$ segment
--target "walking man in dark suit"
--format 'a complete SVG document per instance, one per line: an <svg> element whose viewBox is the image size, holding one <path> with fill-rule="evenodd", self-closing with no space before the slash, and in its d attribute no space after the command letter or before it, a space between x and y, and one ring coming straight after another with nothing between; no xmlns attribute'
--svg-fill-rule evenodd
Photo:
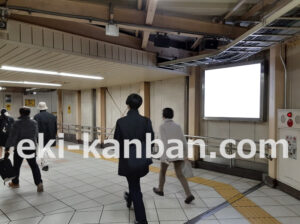
<svg viewBox="0 0 300 224"><path fill-rule="evenodd" d="M57 129L57 117L52 114L48 112L47 111L48 108L45 102L40 102L38 106L38 108L40 111L40 113L39 113L34 116L34 120L36 120L38 124L38 132L44 134L44 146L51 140L56 139ZM44 171L48 171L49 167L44 158L42 161L42 168ZM54 146L56 145L51 145Z"/></svg>
<svg viewBox="0 0 300 224"><path fill-rule="evenodd" d="M127 179L129 187L129 193L125 192L124 196L127 202L127 207L130 208L133 201L136 220L135 223L138 224L147 224L147 221L141 188L140 183L140 178L146 175L149 171L149 166L153 160L144 158L138 159L131 157L131 152L129 153L130 157L128 158L124 158L124 140L128 140L130 141L134 139L141 141L142 145L141 149L142 151L142 155L146 155L145 141L146 143L146 133L151 133L151 140L154 139L154 134L153 132L151 120L147 118L140 115L137 109L142 105L143 99L137 94L132 94L127 97L126 103L129 109L128 115L122 118L117 121L116 128L114 135L114 139L120 143L120 154L118 174L121 176L125 176ZM132 168L135 164L139 164L138 167ZM129 152L135 149L130 147Z"/></svg>
<svg viewBox="0 0 300 224"><path fill-rule="evenodd" d="M19 142L23 140L29 140L33 141L33 142L36 147L38 135L38 126L36 121L30 119L30 108L26 107L22 107L20 110L20 116L16 122L14 123L8 139L6 143L6 148L14 147L14 155L13 159L14 163L14 168L17 174L15 178L9 183L9 187L14 188L19 188L19 178L21 166L23 162L24 158L19 153L17 149ZM39 167L36 161L36 148L31 150L24 150L22 154L28 155L29 158L26 159L32 171L33 176L35 184L37 187L37 192L43 192L44 190ZM26 147L30 146L29 143L25 143L22 145Z"/></svg>

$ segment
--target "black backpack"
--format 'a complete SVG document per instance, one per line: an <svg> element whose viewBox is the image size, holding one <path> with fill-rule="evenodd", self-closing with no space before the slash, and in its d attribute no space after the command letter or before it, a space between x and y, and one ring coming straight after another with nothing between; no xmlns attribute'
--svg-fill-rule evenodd
<svg viewBox="0 0 300 224"><path fill-rule="evenodd" d="M1 177L4 181L4 184L9 181L15 178L16 174L16 173L13 167L10 159L7 159L3 158L5 159L0 159L0 173Z"/></svg>

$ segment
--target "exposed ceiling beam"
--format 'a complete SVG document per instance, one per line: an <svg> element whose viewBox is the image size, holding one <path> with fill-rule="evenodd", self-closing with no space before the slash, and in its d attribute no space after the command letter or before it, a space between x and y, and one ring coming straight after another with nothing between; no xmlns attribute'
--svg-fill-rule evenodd
<svg viewBox="0 0 300 224"><path fill-rule="evenodd" d="M65 16L57 15L52 15L44 13L39 13L33 12L29 13L25 11L21 10L9 10L12 17L13 16L18 16L16 15L24 16L22 15L28 16L28 15L36 17L52 19L67 21L69 21L91 25L99 25L104 26L108 23L108 19L107 21L93 21L86 19L69 17ZM179 35L198 38L202 36L202 35L194 33L186 33L169 29L162 28L160 27L156 27L144 25L126 24L118 24L119 27L122 28L129 30L149 31L150 33L161 32L167 33L175 35Z"/></svg>
<svg viewBox="0 0 300 224"><path fill-rule="evenodd" d="M257 37L261 36L264 37L262 36L273 37L281 37L285 38L293 36L294 35L288 34L253 34L250 36L259 36Z"/></svg>
<svg viewBox="0 0 300 224"><path fill-rule="evenodd" d="M37 10L47 11L52 13L52 17L56 12L56 15L65 16L79 17L84 18L83 20L94 22L106 22L109 17L108 5L95 4L91 3L63 0L8 0L7 7L17 9L32 9L32 11ZM159 14L156 13L153 21L152 26L155 27L154 32L162 32L158 29L172 30L176 33L205 34L228 37L233 39L241 35L247 31L247 29L228 25L220 24L192 19ZM145 30L143 26L146 20L146 12L134 9L122 8L114 7L114 20L120 27L125 26L133 30Z"/></svg>
<svg viewBox="0 0 300 224"><path fill-rule="evenodd" d="M291 20L300 21L300 17L280 17L280 20Z"/></svg>
<svg viewBox="0 0 300 224"><path fill-rule="evenodd" d="M98 27L94 25L86 24L70 21L59 20L55 19L38 17L33 16L19 15L11 15L9 18L28 23L32 24L46 27L58 30L65 32L74 34L94 39L128 47L136 49L141 49L141 39L126 34L120 33L119 37L113 37L105 35L105 29L101 27Z"/></svg>
<svg viewBox="0 0 300 224"><path fill-rule="evenodd" d="M223 20L224 20L228 19L231 15L239 9L247 0L239 0L235 6L224 16Z"/></svg>
<svg viewBox="0 0 300 224"><path fill-rule="evenodd" d="M253 16L257 13L267 5L269 5L275 3L276 0L259 0L257 4L255 5L247 12L240 18L243 20L247 20L247 19L252 17Z"/></svg>
<svg viewBox="0 0 300 224"><path fill-rule="evenodd" d="M263 22L261 22L252 28L229 44L223 47L215 53L214 54L200 55L195 56L187 58L183 58L171 61L165 62L159 64L160 67L173 67L171 66L179 67L183 67L186 66L181 64L197 61L201 61L200 60L212 58L217 55L227 51L230 50L235 47L238 48L236 45L243 41L250 36L255 35L255 33L260 31L260 30L265 28L265 27L281 17L299 5L300 1L300 0L290 0L290 1L275 11L267 17L265 18ZM265 48L262 49L266 49L270 47L269 46Z"/></svg>
<svg viewBox="0 0 300 224"><path fill-rule="evenodd" d="M300 31L300 27L296 27L290 26L291 27L279 26L274 27L276 26L271 26L269 27L264 27L264 29L269 29L284 30L293 30Z"/></svg>
<svg viewBox="0 0 300 224"><path fill-rule="evenodd" d="M159 0L147 0L147 6L146 21L145 23L148 25L151 25L154 19L155 14L157 6L157 1Z"/></svg>
<svg viewBox="0 0 300 224"><path fill-rule="evenodd" d="M138 10L142 10L143 0L137 0L137 8Z"/></svg>
<svg viewBox="0 0 300 224"><path fill-rule="evenodd" d="M191 47L192 50L193 48L193 50L197 48L201 42L202 40L202 38L197 38Z"/></svg>
<svg viewBox="0 0 300 224"><path fill-rule="evenodd" d="M145 23L148 25L151 25L154 19L155 14L157 6L157 0L147 0L147 4L146 8L147 12L146 15L146 19ZM142 47L143 49L147 48L148 43L149 39L150 33L149 31L144 31L143 34Z"/></svg>
<svg viewBox="0 0 300 224"><path fill-rule="evenodd" d="M138 10L142 10L143 0L137 0L137 8ZM139 32L137 29L135 32L136 37L138 37Z"/></svg>

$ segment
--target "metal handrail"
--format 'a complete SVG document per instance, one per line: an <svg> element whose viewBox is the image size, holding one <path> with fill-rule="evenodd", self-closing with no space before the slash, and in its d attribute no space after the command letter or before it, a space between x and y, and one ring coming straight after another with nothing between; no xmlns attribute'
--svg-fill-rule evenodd
<svg viewBox="0 0 300 224"><path fill-rule="evenodd" d="M65 133L66 130L68 135L69 134L84 133L87 133L93 136L95 135L98 136L104 135L107 138L113 136L113 132L114 128L105 128L79 125L69 124L58 124L58 129L60 129ZM205 144L205 148L209 151L208 147L209 148L214 148L218 149L220 145L216 145L212 143L209 143L210 140L220 141L227 140L224 138L207 136L203 136L185 135L186 138L191 139L200 139L204 140ZM237 147L230 143L226 148L225 148L228 154L233 154L236 150L237 152ZM234 167L234 161L237 160L233 158L231 159L230 160L230 167ZM244 147L243 151L245 152L249 152L251 151ZM239 139L233 139L238 143L242 140ZM259 142L255 141L253 142L257 145L255 146L259 145ZM259 154L259 151L256 151L256 154ZM105 129L105 132L100 131ZM111 130L108 133L107 130ZM70 133L70 131L73 131L73 133Z"/></svg>

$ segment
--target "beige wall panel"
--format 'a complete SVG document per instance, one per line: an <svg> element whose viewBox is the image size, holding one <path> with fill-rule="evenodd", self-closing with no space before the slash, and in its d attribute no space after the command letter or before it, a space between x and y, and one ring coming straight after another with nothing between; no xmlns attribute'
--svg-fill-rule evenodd
<svg viewBox="0 0 300 224"><path fill-rule="evenodd" d="M34 45L43 46L43 31L41 27L39 27L33 26L32 29L32 40Z"/></svg>
<svg viewBox="0 0 300 224"><path fill-rule="evenodd" d="M300 39L298 38L299 39L287 45L287 63L288 83L288 98L287 103L288 101L288 107L294 109L300 109L300 99L300 69L299 63L300 53Z"/></svg>
<svg viewBox="0 0 300 224"><path fill-rule="evenodd" d="M101 126L101 95L100 88L99 88L97 89L96 90L96 126L99 127Z"/></svg>
<svg viewBox="0 0 300 224"><path fill-rule="evenodd" d="M143 61L143 65L148 66L148 54L145 52L144 51L142 55Z"/></svg>
<svg viewBox="0 0 300 224"><path fill-rule="evenodd" d="M54 48L59 50L63 50L63 36L61 32L54 32Z"/></svg>
<svg viewBox="0 0 300 224"><path fill-rule="evenodd" d="M149 55L149 63L148 61L149 66L156 66L156 55Z"/></svg>
<svg viewBox="0 0 300 224"><path fill-rule="evenodd" d="M7 24L7 31L9 34L9 40L14 41L20 42L20 34L21 24L18 22L13 20L9 20Z"/></svg>
<svg viewBox="0 0 300 224"><path fill-rule="evenodd" d="M255 133L254 135L255 129L255 124L253 123L232 122L230 122L230 137L234 139L255 139Z"/></svg>
<svg viewBox="0 0 300 224"><path fill-rule="evenodd" d="M73 36L73 51L77 53L81 53L82 46L81 45L81 38L77 36Z"/></svg>
<svg viewBox="0 0 300 224"><path fill-rule="evenodd" d="M162 122L162 109L166 107L171 107L174 111L174 121L178 123L184 131L184 109L185 87L185 77L170 79L162 81L150 82L150 115L153 125L156 134L158 134L159 127Z"/></svg>
<svg viewBox="0 0 300 224"><path fill-rule="evenodd" d="M91 54L90 53L90 46L89 39L83 38L82 39L82 54L87 55Z"/></svg>
<svg viewBox="0 0 300 224"><path fill-rule="evenodd" d="M206 136L222 138L229 138L230 136L230 125L228 121L208 121L207 124L207 133L203 134Z"/></svg>
<svg viewBox="0 0 300 224"><path fill-rule="evenodd" d="M141 65L143 64L143 53L139 51L137 53L138 60L138 64Z"/></svg>
<svg viewBox="0 0 300 224"><path fill-rule="evenodd" d="M112 54L113 52L112 58L116 60L119 60L119 47L115 45L113 45L112 48Z"/></svg>
<svg viewBox="0 0 300 224"><path fill-rule="evenodd" d="M125 48L119 48L119 60L122 62L126 62Z"/></svg>
<svg viewBox="0 0 300 224"><path fill-rule="evenodd" d="M92 103L92 90L82 90L81 93L81 125L84 126L93 126L93 114L92 112L93 108ZM93 134L89 133L90 140L92 140L92 135Z"/></svg>
<svg viewBox="0 0 300 224"><path fill-rule="evenodd" d="M139 84L131 84L133 85L119 86L109 87L108 90L110 92L106 94L106 124L107 128L111 128L115 127L116 121L121 117L127 114L127 107L126 102L125 104L128 95L132 93L139 93Z"/></svg>
<svg viewBox="0 0 300 224"><path fill-rule="evenodd" d="M32 44L32 29L31 29L32 27L30 25L22 23L21 26L21 42L24 43L28 44Z"/></svg>
<svg viewBox="0 0 300 224"><path fill-rule="evenodd" d="M98 56L98 52L97 41L91 40L90 39L90 44L89 48L90 46L90 51L89 51L91 56Z"/></svg>
<svg viewBox="0 0 300 224"><path fill-rule="evenodd" d="M267 122L263 122L265 123L256 123L255 126L255 136L254 140L257 141L259 141L261 139L268 139L268 134L269 136L268 129L269 127Z"/></svg>
<svg viewBox="0 0 300 224"><path fill-rule="evenodd" d="M73 40L72 35L66 33L63 35L64 45L63 43L64 49L64 50L69 51L73 51Z"/></svg>
<svg viewBox="0 0 300 224"><path fill-rule="evenodd" d="M49 48L53 48L54 47L53 43L54 45L54 34L52 30L47 29L43 29L44 35L43 34L44 38L44 46Z"/></svg>
<svg viewBox="0 0 300 224"><path fill-rule="evenodd" d="M98 42L98 56L101 57L105 57L106 53L105 52L105 44L102 42Z"/></svg>
<svg viewBox="0 0 300 224"><path fill-rule="evenodd" d="M92 90L82 90L81 93L81 124L84 126L92 126Z"/></svg>
<svg viewBox="0 0 300 224"><path fill-rule="evenodd" d="M126 48L126 63L132 63L132 50L128 48Z"/></svg>
<svg viewBox="0 0 300 224"><path fill-rule="evenodd" d="M131 53L132 59L132 63L134 64L138 64L138 56L137 51L133 50L132 51L132 55Z"/></svg>
<svg viewBox="0 0 300 224"><path fill-rule="evenodd" d="M66 124L75 124L76 122L76 114L77 102L76 98L77 96L77 92L75 91L70 91L64 90L63 93L63 123ZM68 111L68 107L70 106L71 111Z"/></svg>
<svg viewBox="0 0 300 224"><path fill-rule="evenodd" d="M105 57L108 58L112 59L113 57L113 52L112 45L111 44L107 44L106 42L105 47Z"/></svg>

